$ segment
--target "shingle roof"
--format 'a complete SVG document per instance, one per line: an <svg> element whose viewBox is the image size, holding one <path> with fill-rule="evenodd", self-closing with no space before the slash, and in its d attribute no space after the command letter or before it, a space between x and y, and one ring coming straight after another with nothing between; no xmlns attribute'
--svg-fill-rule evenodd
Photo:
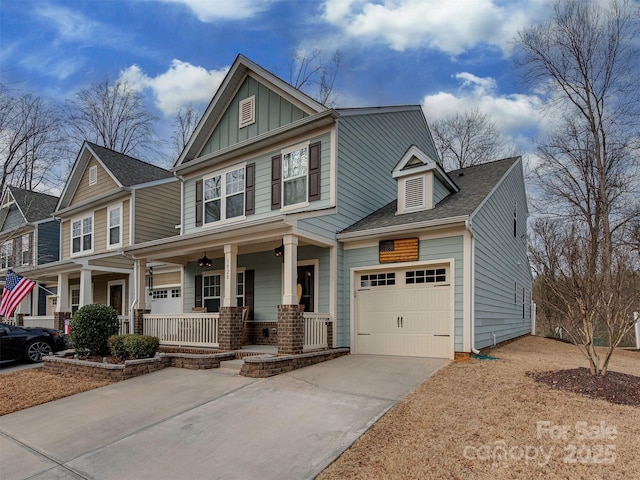
<svg viewBox="0 0 640 480"><path fill-rule="evenodd" d="M87 144L122 185L126 187L163 179L173 177L172 173L162 168L115 151L89 142Z"/></svg>
<svg viewBox="0 0 640 480"><path fill-rule="evenodd" d="M23 189L16 187L10 186L9 189L12 195L19 207L28 223L34 222L51 217L56 208L58 197L38 192Z"/></svg>
<svg viewBox="0 0 640 480"><path fill-rule="evenodd" d="M402 226L433 220L443 220L448 218L471 215L513 164L517 161L519 157L512 157L496 161L453 171L447 173L461 190L452 194L444 199L432 209L423 211L396 215L397 201L395 200L345 229L341 233L351 233L387 227Z"/></svg>

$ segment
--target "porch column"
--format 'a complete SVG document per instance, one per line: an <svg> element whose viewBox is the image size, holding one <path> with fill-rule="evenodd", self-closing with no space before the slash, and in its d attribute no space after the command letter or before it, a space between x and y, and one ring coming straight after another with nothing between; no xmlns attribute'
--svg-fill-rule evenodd
<svg viewBox="0 0 640 480"><path fill-rule="evenodd" d="M81 307L92 303L92 293L91 288L92 274L91 270L82 269L80 272L80 302L79 306Z"/></svg>
<svg viewBox="0 0 640 480"><path fill-rule="evenodd" d="M145 259L136 260L135 269L136 267L136 273L135 278L137 279L137 283L134 287L134 292L136 300L136 308L140 310L146 310L146 267L147 263Z"/></svg>
<svg viewBox="0 0 640 480"><path fill-rule="evenodd" d="M298 237L295 235L286 235L283 237L284 251L284 288L282 300L282 305L298 305L299 301L297 293L297 253Z"/></svg>
<svg viewBox="0 0 640 480"><path fill-rule="evenodd" d="M225 264L225 271L224 294L222 304L225 307L237 307L237 245L233 244L224 244Z"/></svg>
<svg viewBox="0 0 640 480"><path fill-rule="evenodd" d="M55 312L70 312L69 303L69 276L66 272L58 274L57 291L57 301L56 305Z"/></svg>
<svg viewBox="0 0 640 480"><path fill-rule="evenodd" d="M243 311L242 307L232 306L222 306L219 310L219 322L218 339L219 349L225 351L238 350L242 347L243 320L242 315Z"/></svg>

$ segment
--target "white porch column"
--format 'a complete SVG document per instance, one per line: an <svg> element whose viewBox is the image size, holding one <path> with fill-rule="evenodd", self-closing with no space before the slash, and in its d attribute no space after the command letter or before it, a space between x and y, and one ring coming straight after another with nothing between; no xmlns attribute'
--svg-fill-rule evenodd
<svg viewBox="0 0 640 480"><path fill-rule="evenodd" d="M233 244L224 244L225 264L225 271L224 294L222 304L225 307L237 307L237 245Z"/></svg>
<svg viewBox="0 0 640 480"><path fill-rule="evenodd" d="M82 269L80 272L80 302L79 307L93 303L92 300L92 274L91 270Z"/></svg>
<svg viewBox="0 0 640 480"><path fill-rule="evenodd" d="M297 253L298 237L295 235L286 235L283 237L284 251L284 288L282 302L283 305L298 305L299 301L297 293Z"/></svg>
<svg viewBox="0 0 640 480"><path fill-rule="evenodd" d="M146 310L146 267L147 263L145 259L136 260L135 267L136 270L135 275L137 284L129 288L132 295L130 298L136 298L136 304L135 308L142 310Z"/></svg>
<svg viewBox="0 0 640 480"><path fill-rule="evenodd" d="M58 296L55 311L58 312L70 312L69 297L69 277L68 273L58 273L57 290L57 294Z"/></svg>

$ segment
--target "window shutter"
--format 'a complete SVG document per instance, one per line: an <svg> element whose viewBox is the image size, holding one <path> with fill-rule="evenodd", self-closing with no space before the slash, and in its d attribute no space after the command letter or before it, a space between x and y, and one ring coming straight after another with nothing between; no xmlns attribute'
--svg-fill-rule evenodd
<svg viewBox="0 0 640 480"><path fill-rule="evenodd" d="M251 163L246 166L245 179L245 214L247 215L255 213L255 163Z"/></svg>
<svg viewBox="0 0 640 480"><path fill-rule="evenodd" d="M281 174L282 162L281 155L278 155L271 158L271 210L279 209L281 205Z"/></svg>
<svg viewBox="0 0 640 480"><path fill-rule="evenodd" d="M203 222L203 184L202 180L198 180L195 186L196 190L195 201L195 227L202 226Z"/></svg>
<svg viewBox="0 0 640 480"><path fill-rule="evenodd" d="M309 145L309 193L308 197L309 201L320 200L320 160L321 146L320 142Z"/></svg>
<svg viewBox="0 0 640 480"><path fill-rule="evenodd" d="M195 278L195 292L194 307L203 307L202 302L203 282L202 275L196 275Z"/></svg>
<svg viewBox="0 0 640 480"><path fill-rule="evenodd" d="M28 248L29 262L28 260L29 265L36 265L37 263L37 259L35 258L34 243L34 232L30 232L29 235L29 243Z"/></svg>
<svg viewBox="0 0 640 480"><path fill-rule="evenodd" d="M244 274L245 302L245 306L249 307L249 319L253 320L254 316L254 284L255 270L245 270Z"/></svg>

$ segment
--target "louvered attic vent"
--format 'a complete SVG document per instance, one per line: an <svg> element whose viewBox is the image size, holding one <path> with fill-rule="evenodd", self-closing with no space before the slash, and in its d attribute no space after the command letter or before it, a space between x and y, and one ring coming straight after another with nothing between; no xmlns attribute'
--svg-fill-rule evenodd
<svg viewBox="0 0 640 480"><path fill-rule="evenodd" d="M424 176L412 178L405 180L405 201L404 210L410 210L424 208L425 204L424 199L425 198L424 191L425 187Z"/></svg>
<svg viewBox="0 0 640 480"><path fill-rule="evenodd" d="M255 95L254 95L243 100L239 104L239 129L249 125L255 123Z"/></svg>

